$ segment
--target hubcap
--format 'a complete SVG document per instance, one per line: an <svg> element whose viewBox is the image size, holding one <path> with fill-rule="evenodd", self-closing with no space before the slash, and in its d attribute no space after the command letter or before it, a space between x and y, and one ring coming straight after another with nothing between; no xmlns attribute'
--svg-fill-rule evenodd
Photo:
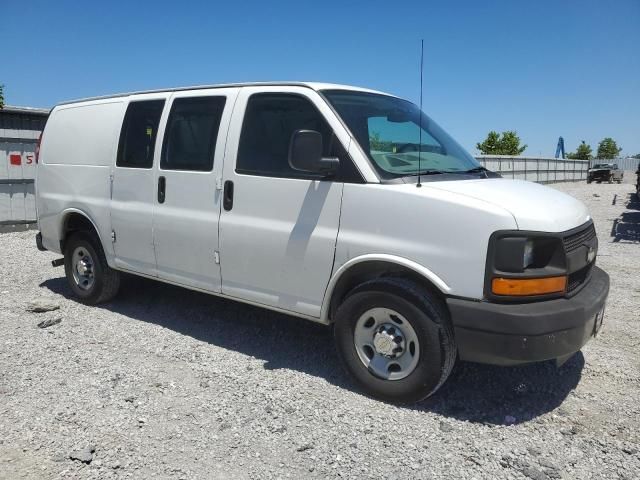
<svg viewBox="0 0 640 480"><path fill-rule="evenodd" d="M94 273L94 263L93 259L85 247L77 247L74 251L72 257L72 270L74 281L79 288L83 290L89 290L93 285L95 280Z"/></svg>
<svg viewBox="0 0 640 480"><path fill-rule="evenodd" d="M358 356L371 373L380 378L387 380L397 380L407 377L415 368L418 362L419 354L419 343L415 331L407 319L394 310L385 308L373 308L364 313L357 321L354 332L354 342Z"/></svg>

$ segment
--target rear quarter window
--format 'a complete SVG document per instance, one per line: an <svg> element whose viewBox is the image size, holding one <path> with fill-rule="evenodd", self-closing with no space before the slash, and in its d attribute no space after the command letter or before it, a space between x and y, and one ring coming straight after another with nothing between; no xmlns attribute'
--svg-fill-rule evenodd
<svg viewBox="0 0 640 480"><path fill-rule="evenodd" d="M139 168L150 169L153 164L155 145L160 119L164 106L165 100L144 100L142 101L133 101L129 104L125 115L119 140L118 153L116 164L118 167Z"/></svg>

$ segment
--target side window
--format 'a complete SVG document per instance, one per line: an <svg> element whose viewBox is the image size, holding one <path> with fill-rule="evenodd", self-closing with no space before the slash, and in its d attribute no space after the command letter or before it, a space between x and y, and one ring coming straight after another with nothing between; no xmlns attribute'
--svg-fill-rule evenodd
<svg viewBox="0 0 640 480"><path fill-rule="evenodd" d="M301 129L317 130L323 137L324 156L340 157L341 163L339 176L342 181L348 171L350 177L357 178L359 174L330 127L315 106L307 99L300 95L279 93L253 94L248 101L241 133L236 166L237 173L276 177L295 178L318 178L313 175L292 169L288 162L288 152L291 137L294 131Z"/></svg>
<svg viewBox="0 0 640 480"><path fill-rule="evenodd" d="M120 167L141 168L152 168L155 143L159 123L165 100L151 100L131 102L128 107L124 119L119 141L116 165Z"/></svg>
<svg viewBox="0 0 640 480"><path fill-rule="evenodd" d="M206 97L192 97L175 99L172 105L164 137L160 167L165 170L212 171L215 149L222 114L227 97L219 96L208 96Z"/></svg>

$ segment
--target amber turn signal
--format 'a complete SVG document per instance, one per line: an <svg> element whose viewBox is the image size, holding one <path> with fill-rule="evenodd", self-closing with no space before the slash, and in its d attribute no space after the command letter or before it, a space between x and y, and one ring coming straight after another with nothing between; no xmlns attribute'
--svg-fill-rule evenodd
<svg viewBox="0 0 640 480"><path fill-rule="evenodd" d="M492 279L492 293L496 295L511 296L521 296L540 295L553 293L564 292L566 288L567 280L567 276L559 276L555 277L518 279L496 278Z"/></svg>

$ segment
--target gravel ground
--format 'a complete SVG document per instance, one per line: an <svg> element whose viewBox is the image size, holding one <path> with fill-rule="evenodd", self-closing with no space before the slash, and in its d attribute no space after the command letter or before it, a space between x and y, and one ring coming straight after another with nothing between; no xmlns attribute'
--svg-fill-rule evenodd
<svg viewBox="0 0 640 480"><path fill-rule="evenodd" d="M640 295L640 203L631 201L631 184L555 184L555 188L584 200L593 214L600 242L598 264L611 274L612 286L603 332L558 370L552 362L513 369L461 363L437 395L412 407L398 407L367 398L354 390L337 362L329 328L144 279L128 278L118 299L100 307L86 307L72 300L61 269L49 266L54 254L35 250L34 231L0 234L0 478L298 478L561 479L640 479L640 334L638 330ZM28 312L31 300L52 303L60 309L42 313ZM38 327L44 320L51 326Z"/></svg>

